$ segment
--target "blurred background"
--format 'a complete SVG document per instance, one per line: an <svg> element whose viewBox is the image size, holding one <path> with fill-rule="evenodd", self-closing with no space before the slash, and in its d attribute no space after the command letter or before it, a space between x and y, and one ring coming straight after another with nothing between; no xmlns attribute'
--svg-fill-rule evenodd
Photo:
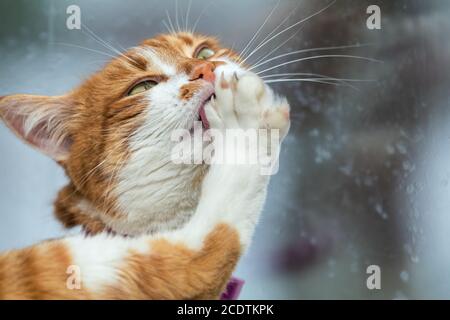
<svg viewBox="0 0 450 320"><path fill-rule="evenodd" d="M256 69L260 71L291 60L320 55L349 55L381 60L381 62L345 57L314 58L278 67L260 74L273 76L266 79L304 79L272 83L276 90L288 96L292 106L293 124L281 155L280 173L273 177L265 210L249 253L241 262L235 275L246 280L241 299L450 299L450 71L450 2L428 0L339 0L323 11L332 1L304 0L277 0L192 0L164 1L148 0L110 1L2 0L0 6L0 95L19 93L59 95L69 90L107 62L112 53L85 31L66 29L67 7L73 4L80 6L82 23L117 49L122 50L165 30L166 9L174 24L178 13L179 24L193 26L198 19L197 31L218 36L224 43L238 50L245 47L271 11L275 9L250 48L255 48L265 38L295 25L252 55L250 62L297 50L341 46L352 47L329 50L311 50L270 61ZM52 216L52 204L57 192L67 182L63 172L55 163L23 144L0 123L0 250L19 248L42 240L67 234ZM368 265L378 265L381 271L381 290L369 290L366 285ZM381 30L367 29L367 7L374 4L381 8ZM304 73L299 75L274 76L284 73Z"/></svg>

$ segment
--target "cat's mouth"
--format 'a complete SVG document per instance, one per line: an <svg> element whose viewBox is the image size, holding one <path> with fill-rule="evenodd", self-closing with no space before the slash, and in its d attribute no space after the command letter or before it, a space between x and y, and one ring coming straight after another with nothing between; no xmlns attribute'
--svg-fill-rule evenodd
<svg viewBox="0 0 450 320"><path fill-rule="evenodd" d="M200 107L199 112L198 121L201 121L202 123L202 127L206 130L210 128L210 125L206 115L205 108L205 107L211 100L214 96L214 94L213 94L209 96L208 99L203 102L202 103Z"/></svg>
<svg viewBox="0 0 450 320"><path fill-rule="evenodd" d="M197 121L200 121L202 124L203 129L208 130L210 127L210 125L206 115L205 108L207 105L215 95L214 91L212 90L211 89L205 96L205 97L200 104L200 106L198 110L198 116Z"/></svg>

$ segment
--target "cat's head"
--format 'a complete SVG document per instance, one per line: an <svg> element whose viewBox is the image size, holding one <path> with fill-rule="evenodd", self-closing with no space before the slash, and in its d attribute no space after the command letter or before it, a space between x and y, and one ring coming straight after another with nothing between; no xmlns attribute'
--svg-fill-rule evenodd
<svg viewBox="0 0 450 320"><path fill-rule="evenodd" d="M124 234L136 234L177 227L190 217L197 204L201 183L205 170L204 165L179 165L170 160L174 144L171 140L171 133L176 129L191 129L196 121L201 120L204 126L208 124L202 108L214 93L214 83L222 73L243 73L246 69L239 64L239 57L232 50L222 47L215 38L187 33L160 35L147 40L113 60L79 87L63 96L50 96L13 95L0 98L0 115L9 128L25 141L56 160L65 170L71 182L59 195L56 205L56 215L68 228L81 223L88 231L95 232L106 228Z"/></svg>

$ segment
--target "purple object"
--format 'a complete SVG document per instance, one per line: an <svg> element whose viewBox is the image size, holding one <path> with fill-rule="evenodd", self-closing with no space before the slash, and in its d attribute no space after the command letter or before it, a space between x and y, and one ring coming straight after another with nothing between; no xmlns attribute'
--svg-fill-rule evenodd
<svg viewBox="0 0 450 320"><path fill-rule="evenodd" d="M234 277L232 277L229 281L224 292L222 294L220 299L223 300L237 300L245 282L244 280Z"/></svg>

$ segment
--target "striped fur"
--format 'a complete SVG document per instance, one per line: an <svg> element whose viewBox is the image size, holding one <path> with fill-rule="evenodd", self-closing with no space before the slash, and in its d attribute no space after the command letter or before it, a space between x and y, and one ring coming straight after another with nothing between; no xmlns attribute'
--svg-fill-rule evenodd
<svg viewBox="0 0 450 320"><path fill-rule="evenodd" d="M0 255L0 299L216 299L222 291L241 253L237 233L226 225L218 225L208 236L202 249L198 251L190 250L182 244L175 244L163 239L153 240L144 237L139 239L127 240L100 235L90 238L71 238L47 242L33 247ZM79 262L74 257L78 249L74 246L92 246L91 259L103 254L103 261L89 261L94 272L104 272L104 269L112 268L116 276L101 285L84 280L80 289L72 288L66 284L70 279L67 273L69 267ZM123 251L120 260L108 260L116 253L105 254L103 247L95 248L96 243L103 244L110 246L119 245ZM81 268L81 274L91 271ZM148 247L147 251L141 251L141 246ZM104 265L97 264L103 262Z"/></svg>
<svg viewBox="0 0 450 320"><path fill-rule="evenodd" d="M289 126L289 106L285 99L278 98L262 80L242 67L236 54L222 47L216 39L199 35L182 33L158 36L148 40L115 59L77 88L62 97L44 97L20 95L0 97L0 116L23 140L55 159L65 170L70 182L59 194L55 204L55 215L68 229L81 224L85 234L41 243L32 247L0 254L0 299L215 299L219 296L243 252L247 249L264 203L269 177L261 174L259 165L211 164L180 165L169 160L174 143L170 141L170 133L176 129L190 129L199 116L200 105L214 92L217 102L208 102L204 108L211 128L223 130L239 127L256 130L261 128L280 129L284 138ZM157 81L157 85L145 92L132 96L127 95L131 87L144 80ZM216 52L208 61L196 60L193 54L204 45ZM248 145L238 152L247 153Z"/></svg>

